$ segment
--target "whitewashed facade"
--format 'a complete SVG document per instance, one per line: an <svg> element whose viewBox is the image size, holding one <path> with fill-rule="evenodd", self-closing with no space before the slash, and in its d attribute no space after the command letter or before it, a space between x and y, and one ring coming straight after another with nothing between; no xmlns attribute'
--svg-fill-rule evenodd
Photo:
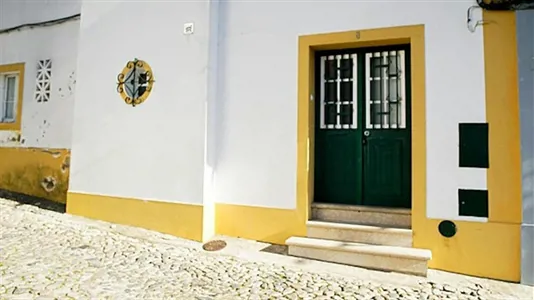
<svg viewBox="0 0 534 300"><path fill-rule="evenodd" d="M3 159L0 163L0 189L65 202L68 183L68 158L71 144L78 44L79 20L81 1L21 1L1 0L0 5L0 71L0 77L2 92L2 113L3 119L0 123L0 155ZM7 77L13 78L8 84Z"/></svg>
<svg viewBox="0 0 534 300"><path fill-rule="evenodd" d="M123 1L39 2L25 1L15 2L2 0L2 29L22 24L12 11L25 10L24 22L37 22L81 14L81 21L75 19L51 26L0 33L0 65L25 62L24 101L21 130L0 131L5 147L72 148L67 209L69 213L149 228L198 240L207 240L217 233L279 243L293 236L306 236L306 221L316 218L317 200L323 194L332 198L326 202L340 209L339 190L358 186L344 203L364 210L385 202L359 201L374 187L376 194L402 188L403 205L390 205L406 216L413 247L432 250L429 267L512 281L520 281L522 202L520 135L519 96L523 102L525 92L519 93L518 48L521 22L516 22L515 12L482 11L473 1L316 2L214 1ZM385 127L403 131L403 147L381 153L384 161L404 151L399 168L366 164L372 155L371 138L380 134L372 124L373 81L380 80L386 91L394 78L399 78L398 100L382 96L380 105L401 102L400 123ZM129 77L128 68L138 64L151 69L152 86L145 100L134 107L125 103L121 80ZM344 80L353 84L350 100L336 103L337 124L344 118L339 111L347 105L351 125L326 125L327 84L336 84L339 99ZM349 158L339 169L355 163L355 181L338 180L339 185L317 188L331 177L330 158L320 161L325 152ZM37 65L52 63L50 101L38 102L36 96ZM359 157L353 158L342 149L321 148L321 136L336 136L336 130L356 136L350 143ZM370 187L368 168L379 166L384 170L404 170L401 187L388 182ZM469 131L477 129L487 137L479 143L487 162L465 162L474 157L462 154L474 146L464 144ZM382 53L398 57L400 73L371 76L374 55L390 62ZM328 61L349 56L352 76L328 78ZM445 233L441 227L452 224L452 232ZM378 174L375 181L394 179ZM336 60L339 73L345 61ZM19 133L24 142L10 138Z"/></svg>

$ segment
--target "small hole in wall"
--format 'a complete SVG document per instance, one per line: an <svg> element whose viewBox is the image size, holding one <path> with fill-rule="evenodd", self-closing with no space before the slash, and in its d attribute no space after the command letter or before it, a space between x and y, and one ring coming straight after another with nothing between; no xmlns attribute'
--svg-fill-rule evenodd
<svg viewBox="0 0 534 300"><path fill-rule="evenodd" d="M47 176L42 180L41 185L46 192L51 192L55 189L56 185L56 179L51 176Z"/></svg>

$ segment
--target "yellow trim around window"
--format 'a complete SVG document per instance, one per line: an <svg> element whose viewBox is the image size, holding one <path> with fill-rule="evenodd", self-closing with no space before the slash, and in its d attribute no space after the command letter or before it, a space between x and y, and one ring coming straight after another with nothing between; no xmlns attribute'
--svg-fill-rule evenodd
<svg viewBox="0 0 534 300"><path fill-rule="evenodd" d="M0 74L5 73L18 73L18 84L16 110L15 122L11 123L0 123L0 130L19 131L21 128L22 113L23 99L24 81L24 77L25 63L13 63L15 64L0 65Z"/></svg>
<svg viewBox="0 0 534 300"><path fill-rule="evenodd" d="M144 102L149 96L152 90L154 82L154 78L152 69L149 64L142 60L129 61L123 69L118 78L120 83L119 88L119 93L126 104L131 105L138 105ZM137 98L133 98L129 96L124 86L125 82L128 78L128 75L134 70L134 66L144 69L149 79L145 92Z"/></svg>

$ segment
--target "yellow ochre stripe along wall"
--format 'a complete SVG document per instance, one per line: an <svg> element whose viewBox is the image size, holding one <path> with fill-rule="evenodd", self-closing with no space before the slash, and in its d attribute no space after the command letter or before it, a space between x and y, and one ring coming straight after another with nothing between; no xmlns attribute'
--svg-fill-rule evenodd
<svg viewBox="0 0 534 300"><path fill-rule="evenodd" d="M215 233L283 244L289 236L305 236L311 201L313 197L313 126L314 110L308 99L314 92L313 52L317 50L390 45L410 43L412 51L412 152L412 208L412 223L414 247L431 249L434 255L429 265L434 268L474 275L512 281L519 281L520 236L519 231L521 202L519 180L519 137L517 90L517 61L515 47L515 15L511 12L484 12L484 35L487 120L490 128L490 167L488 171L488 182L490 215L488 223L482 223L461 221L455 222L459 232L452 238L443 238L436 229L441 220L427 219L426 214L426 151L425 46L424 25L406 26L301 36L299 40L298 79L297 193L296 209L290 210L215 203ZM67 212L103 220L148 228L196 240L202 240L203 206L155 202L76 193L69 193Z"/></svg>

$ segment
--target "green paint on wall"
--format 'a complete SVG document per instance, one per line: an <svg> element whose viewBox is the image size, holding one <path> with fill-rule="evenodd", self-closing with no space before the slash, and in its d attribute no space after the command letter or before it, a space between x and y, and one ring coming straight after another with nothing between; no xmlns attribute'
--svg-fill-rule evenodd
<svg viewBox="0 0 534 300"><path fill-rule="evenodd" d="M459 167L485 168L489 168L489 128L487 123L461 123L459 126Z"/></svg>

